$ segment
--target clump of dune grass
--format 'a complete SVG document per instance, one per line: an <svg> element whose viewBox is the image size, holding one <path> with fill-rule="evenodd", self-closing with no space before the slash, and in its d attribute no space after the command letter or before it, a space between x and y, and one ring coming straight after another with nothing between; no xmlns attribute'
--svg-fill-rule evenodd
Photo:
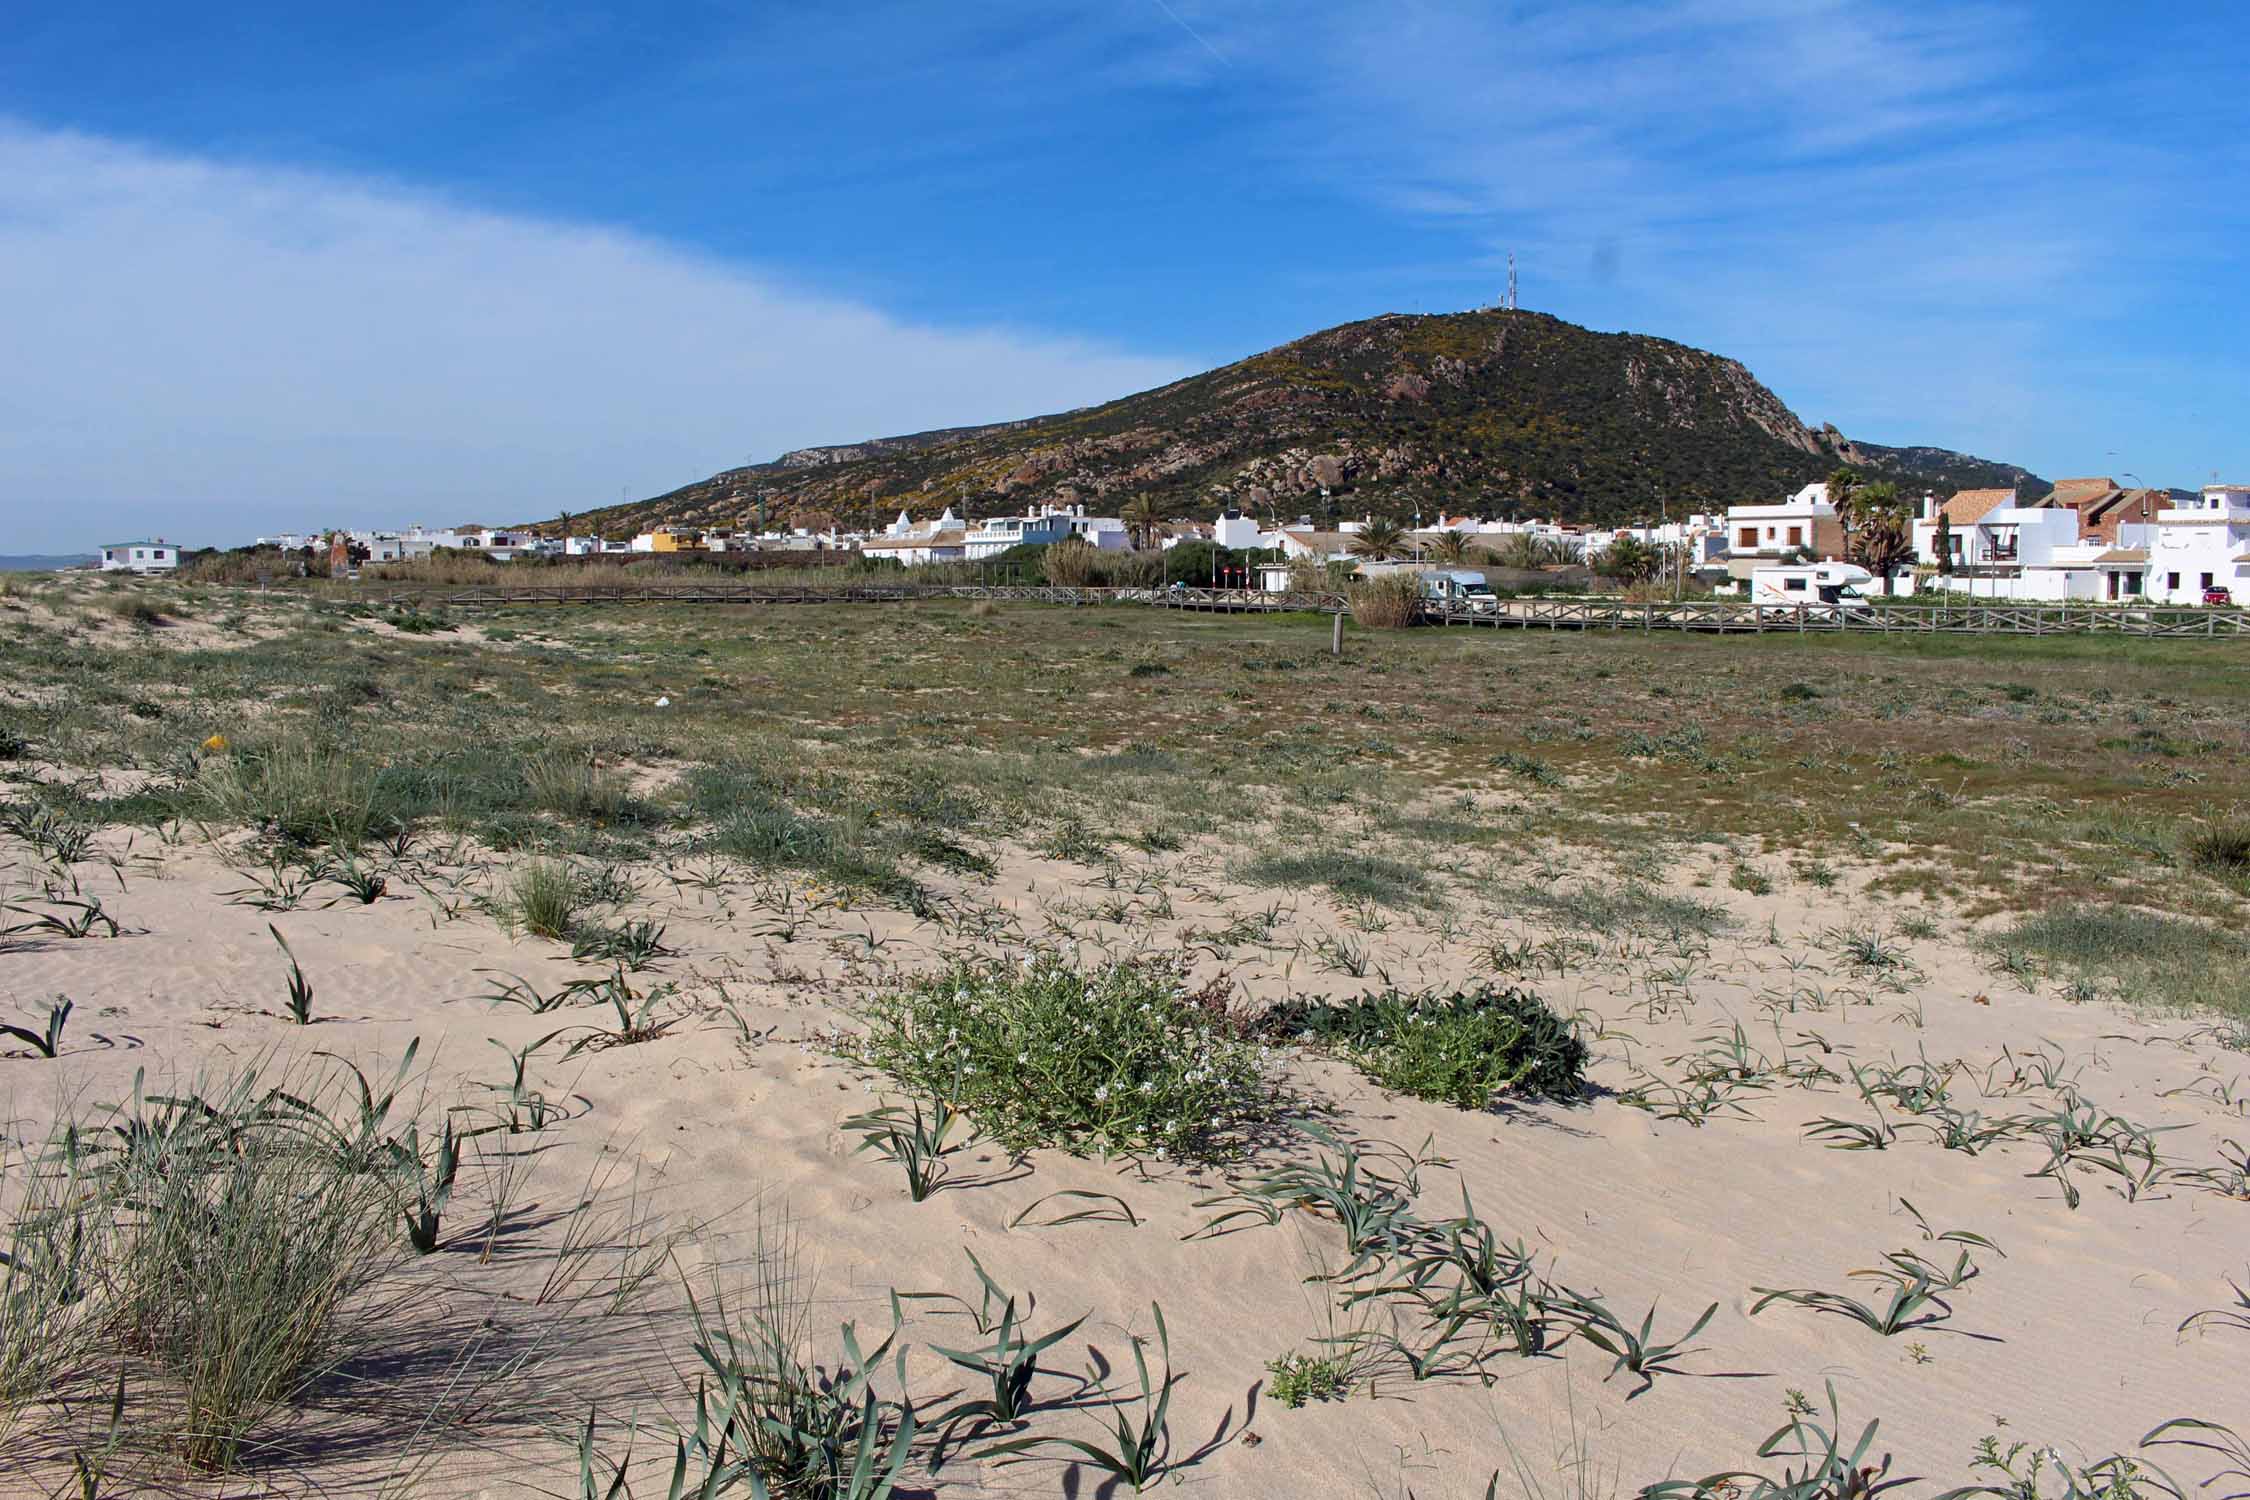
<svg viewBox="0 0 2250 1500"><path fill-rule="evenodd" d="M1430 881L1422 871L1402 861L1346 847L1269 851L1245 862L1237 873L1244 882L1255 886L1299 889L1322 885L1340 900L1398 907L1426 904L1432 897Z"/></svg>
<svg viewBox="0 0 2250 1500"><path fill-rule="evenodd" d="M11 1218L0 1240L0 1444L4 1446L27 1403L79 1385L94 1357L98 1321L80 1293L87 1264L101 1253L103 1241L89 1230L100 1222L83 1207L93 1195L87 1161L72 1153L47 1160L0 1145L0 1182L13 1200Z"/></svg>
<svg viewBox="0 0 2250 1500"><path fill-rule="evenodd" d="M395 1196L383 1176L342 1168L333 1156L278 1132L254 1131L245 1136L182 1142L167 1151L128 1153L109 1187L135 1208L117 1258L106 1267L109 1296L131 1346L145 1350L178 1381L181 1399L179 1442L183 1458L198 1468L230 1469L264 1417L333 1366L347 1343L340 1315L345 1303L373 1280L396 1253Z"/></svg>
<svg viewBox="0 0 2250 1500"><path fill-rule="evenodd" d="M2250 820L2229 819L2193 829L2181 841L2181 859L2189 868L2230 880L2240 880L2250 876Z"/></svg>
<svg viewBox="0 0 2250 1500"><path fill-rule="evenodd" d="M531 860L519 866L509 877L505 912L518 928L535 936L558 941L567 938L573 930L579 896L579 883L568 865L552 860Z"/></svg>
<svg viewBox="0 0 2250 1500"><path fill-rule="evenodd" d="M159 1095L137 1084L132 1099L63 1130L46 1153L23 1160L7 1190L13 1206L0 1277L0 1411L23 1412L32 1401L72 1403L134 1370L135 1435L196 1470L233 1471L255 1455L274 1414L340 1369L386 1315L369 1291L401 1258L401 1180L385 1128L396 1091L347 1098L337 1077L262 1077L253 1069L233 1079Z"/></svg>
<svg viewBox="0 0 2250 1500"><path fill-rule="evenodd" d="M1366 629L1404 629L1413 623L1419 610L1420 592L1417 579L1412 574L1392 573L1349 584L1347 597L1354 622Z"/></svg>
<svg viewBox="0 0 2250 1500"><path fill-rule="evenodd" d="M594 764L587 756L560 750L549 750L529 757L522 768L529 805L539 810L605 823L625 822L639 813L625 779Z"/></svg>
<svg viewBox="0 0 2250 1500"><path fill-rule="evenodd" d="M108 614L121 622L138 629L152 629L170 623L153 602L137 594L127 593L110 599L104 606Z"/></svg>
<svg viewBox="0 0 2250 1500"><path fill-rule="evenodd" d="M192 809L223 821L252 827L302 846L336 845L351 848L364 840L375 822L379 769L370 759L299 732L234 746L209 756L199 768L187 798Z"/></svg>
<svg viewBox="0 0 2250 1500"><path fill-rule="evenodd" d="M876 998L865 1010L866 1033L853 1047L855 1056L921 1096L943 1098L969 1115L980 1129L1013 1149L1048 1147L1103 1154L1142 1151L1201 1158L1223 1153L1229 1135L1273 1116L1277 1101L1259 1049L1227 1014L1188 991L1176 966L1153 961L1118 963L1087 969L1050 954L1013 963L969 961Z"/></svg>

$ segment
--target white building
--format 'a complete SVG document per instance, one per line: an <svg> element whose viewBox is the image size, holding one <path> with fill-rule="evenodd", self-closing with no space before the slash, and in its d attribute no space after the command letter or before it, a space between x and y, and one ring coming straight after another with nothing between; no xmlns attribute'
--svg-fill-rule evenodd
<svg viewBox="0 0 2250 1500"><path fill-rule="evenodd" d="M2000 506L1952 527L1952 570L1936 586L1975 597L2028 601L2145 602L2164 605L2200 606L2209 591L2225 589L2233 603L2250 602L2250 485L2213 485L2185 504L2156 511L2153 521L2114 523L2112 535L2081 533L2081 511L2066 506ZM1926 517L1915 525L1917 551L1934 559L1938 526L1934 517Z"/></svg>
<svg viewBox="0 0 2250 1500"><path fill-rule="evenodd" d="M1264 538L1262 544L1280 551L1284 562L1302 559L1322 563L1352 561L1354 555L1351 550L1351 532L1343 530L1330 532L1313 529L1308 521L1300 526L1285 528Z"/></svg>
<svg viewBox="0 0 2250 1500"><path fill-rule="evenodd" d="M2138 596L2146 554L2140 550L2147 527L2123 526L2115 542L2082 533L2080 512L2067 507L2015 505L2012 491L1963 492L1942 506L1926 505L1926 514L1915 523L1913 537L1918 557L1937 562L1941 510L1952 523L1949 570L1923 585L1980 598L2034 602L2072 602ZM1990 496L2004 496L2012 503L1984 505Z"/></svg>
<svg viewBox="0 0 2250 1500"><path fill-rule="evenodd" d="M179 551L177 546L158 539L106 544L101 548L100 571L148 574L174 571L179 566Z"/></svg>
<svg viewBox="0 0 2250 1500"><path fill-rule="evenodd" d="M1264 545L1258 532L1258 524L1238 510L1223 510L1210 526L1210 540L1230 551L1250 551Z"/></svg>
<svg viewBox="0 0 2250 1500"><path fill-rule="evenodd" d="M1844 543L1843 529L1822 483L1807 484L1787 501L1775 504L1729 506L1725 520L1728 571L1735 579L1747 579L1761 565L1770 564L1804 549L1818 559L1840 558Z"/></svg>
<svg viewBox="0 0 2250 1500"><path fill-rule="evenodd" d="M954 529L907 536L886 535L865 540L860 549L867 557L894 561L910 568L936 562L963 561L968 557L965 529Z"/></svg>
<svg viewBox="0 0 2250 1500"><path fill-rule="evenodd" d="M2157 604L2200 605L2207 590L2226 589L2235 604L2250 603L2250 484L2219 484L2205 487L2197 497L2157 513L2148 547L2147 597Z"/></svg>

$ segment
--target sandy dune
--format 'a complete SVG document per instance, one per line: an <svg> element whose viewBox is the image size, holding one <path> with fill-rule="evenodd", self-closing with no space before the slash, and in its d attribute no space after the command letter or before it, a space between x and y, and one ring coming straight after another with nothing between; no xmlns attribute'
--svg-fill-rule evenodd
<svg viewBox="0 0 2250 1500"><path fill-rule="evenodd" d="M2176 1333L2183 1318L2225 1303L2250 1262L2250 1204L2179 1182L2128 1199L2092 1172L2073 1211L2021 1141L1972 1155L1905 1138L1883 1150L1829 1150L1802 1133L1819 1116L1871 1117L1848 1083L1768 1088L1698 1127L1627 1106L1617 1095L1735 1022L1769 1058L1962 1063L1953 1087L1988 1115L2046 1110L2051 1090L1979 1099L2042 1047L2097 1105L2159 1128L2167 1159L2208 1166L2224 1139L2250 1140L2250 1118L2183 1085L2250 1081L2250 1062L2183 1019L2123 1014L2022 990L1977 964L1959 935L1907 944L1915 968L1889 987L1851 969L1820 936L1868 915L1850 889L1725 898L1739 920L1676 982L1650 978L1681 960L1665 938L1591 938L1572 972L1529 980L1553 1003L1601 1025L1591 1102L1478 1115L1386 1095L1337 1062L1282 1052L1276 1068L1338 1130L1443 1157L1420 1174L1428 1214L1455 1212L1463 1189L1502 1235L1532 1244L1555 1280L1600 1293L1635 1324L1653 1300L1661 1338L1718 1304L1693 1353L1644 1393L1582 1341L1549 1358L1494 1360L1492 1383L1380 1373L1340 1402L1284 1411L1262 1392L1267 1360L1333 1332L1325 1290L1303 1279L1338 1260L1334 1227L1311 1218L1194 1239L1221 1172L973 1150L954 1187L912 1204L893 1165L853 1152L838 1120L870 1103L866 1079L820 1044L867 985L934 965L958 940L892 911L827 909L786 935L742 881L722 890L675 888L645 870L631 913L661 921L677 954L634 983L677 982L680 1023L656 1041L563 1057L565 1038L534 1055L530 1077L570 1112L540 1135L518 1203L561 1208L607 1168L613 1197L635 1180L678 1231L684 1279L706 1288L744 1248L756 1202L787 1206L822 1274L815 1332L826 1349L840 1320L884 1328L891 1289L973 1292L967 1249L1006 1287L1036 1291L1042 1325L1091 1314L1052 1364L1081 1369L1093 1350L1130 1378L1129 1335L1153 1333L1149 1302L1161 1301L1172 1341L1174 1454L1209 1450L1178 1476L1211 1496L1480 1495L1491 1471L1524 1469L1551 1493L1609 1491L1751 1464L1794 1389L1821 1406L1833 1381L1850 1431L1880 1417L1879 1449L1940 1486L1969 1481L1972 1447L1988 1433L2098 1458L2175 1415L2250 1425L2250 1332ZM269 914L222 898L244 882L207 848L150 852L145 838L119 879L91 864L79 872L128 930L116 939L32 938L0 957L0 1004L14 1019L65 993L78 1002L62 1060L0 1059L0 1111L16 1139L37 1140L67 1105L126 1098L138 1069L157 1082L325 1049L375 1069L419 1039L429 1109L483 1097L511 1049L593 1017L486 1004L489 969L548 988L597 971L468 907L442 910L494 877L454 868L378 902ZM595 1401L614 1419L682 1414L695 1377L682 1317L659 1309L643 1319L550 1329L544 1390L565 1421ZM1854 1289L1846 1273L1923 1241L1907 1202L1935 1229L1970 1229L1998 1243L1943 1323L1892 1338L1799 1306L1748 1314L1756 1287ZM501 1411L416 1440L438 1457L406 1486L427 1495L561 1492L576 1482L565 1445ZM1388 931L1350 934L1402 984L1465 977L1482 937L1558 935L1467 902L1454 935L1394 915ZM1270 946L1198 961L1257 995L1360 992L1375 982L1322 971L1291 939L1347 931L1343 913L1304 894ZM532 1329L539 1257L522 1248L482 1264L473 1224L414 1274L439 1287L400 1326L454 1296ZM1015 857L977 894L1020 924L988 947L1056 940L1045 914L1089 897L1081 868ZM1185 855L1157 867L1176 914L1142 934L1160 947L1266 904ZM959 1458L908 1484L952 1494L1094 1493L1093 1473ZM961 1382L926 1346L967 1342L966 1324L922 1304L910 1313L911 1383L927 1407ZM1142 1221L1008 1228L1027 1204L1064 1188L1117 1194ZM274 1482L374 1487L393 1460L346 1446ZM315 986L318 1024L300 1030L281 1015L284 965L266 924L281 929ZM1087 951L1135 942L1128 929L1063 917ZM2151 1455L2191 1485L2217 1465L2177 1449ZM1097 1415L1049 1414L1040 1430L1094 1436ZM643 1487L660 1493L661 1440L646 1437ZM43 1491L49 1475L19 1474L10 1493ZM679 1274L656 1301L677 1308Z"/></svg>

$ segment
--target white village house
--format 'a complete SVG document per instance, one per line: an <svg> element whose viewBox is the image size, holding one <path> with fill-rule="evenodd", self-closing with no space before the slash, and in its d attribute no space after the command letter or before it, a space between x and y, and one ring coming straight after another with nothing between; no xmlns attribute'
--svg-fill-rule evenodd
<svg viewBox="0 0 2250 1500"><path fill-rule="evenodd" d="M107 572L129 571L137 574L145 574L174 571L179 565L179 548L158 537L154 539L103 545L100 550L100 571Z"/></svg>
<svg viewBox="0 0 2250 1500"><path fill-rule="evenodd" d="M1729 506L1725 523L1727 569L1732 578L1745 581L1760 567L1804 551L1816 558L1840 559L1844 544L1843 528L1821 482L1809 483L1782 503Z"/></svg>
<svg viewBox="0 0 2250 1500"><path fill-rule="evenodd" d="M2204 487L2199 496L2157 513L2148 549L2147 595L2154 603L2199 605L2208 590L2227 589L2236 604L2250 603L2250 484L2215 484Z"/></svg>
<svg viewBox="0 0 2250 1500"><path fill-rule="evenodd" d="M2234 603L2250 601L2250 485L2213 485L2174 506L2155 510L2150 521L2107 519L2096 531L2083 531L2084 511L2066 504L1962 506L1963 497L1987 492L1963 492L1943 507L1951 522L1950 572L1938 585L1974 596L2027 601L2145 602L2164 605L2200 606L2211 591L2225 590ZM1916 551L1926 559L1937 559L1939 524L1935 508L1915 525Z"/></svg>

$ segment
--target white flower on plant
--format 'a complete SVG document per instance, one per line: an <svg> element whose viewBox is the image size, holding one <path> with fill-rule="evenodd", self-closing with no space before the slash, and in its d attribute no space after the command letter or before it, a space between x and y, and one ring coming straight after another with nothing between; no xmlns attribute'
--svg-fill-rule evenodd
<svg viewBox="0 0 2250 1500"><path fill-rule="evenodd" d="M1107 1103L1110 1091L1107 1085L1096 1087L1094 1096L1096 1103Z"/></svg>

